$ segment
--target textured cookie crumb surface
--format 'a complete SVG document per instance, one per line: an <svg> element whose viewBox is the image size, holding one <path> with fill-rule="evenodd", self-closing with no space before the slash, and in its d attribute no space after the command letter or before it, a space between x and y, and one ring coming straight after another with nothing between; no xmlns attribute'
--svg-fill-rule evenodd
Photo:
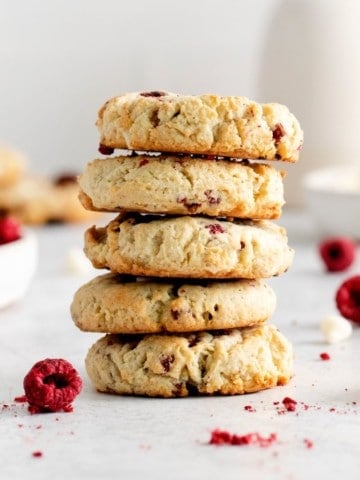
<svg viewBox="0 0 360 480"><path fill-rule="evenodd" d="M77 326L84 331L111 333L138 333L175 332L222 329L248 326L262 323L270 317L275 310L276 298L272 289L263 280L245 280L214 282L189 281L185 279L171 280L148 279L144 278L138 279L111 274L107 274L98 277L83 285L75 294L71 307L72 318Z"/></svg>
<svg viewBox="0 0 360 480"><path fill-rule="evenodd" d="M294 251L288 246L285 229L269 221L228 221L195 216L162 217L127 214L121 215L109 223L107 227L91 227L85 234L85 252L96 268L107 268L114 272L141 276L207 278L265 278L283 273L291 265Z"/></svg>
<svg viewBox="0 0 360 480"><path fill-rule="evenodd" d="M124 210L148 213L191 214L259 219L274 219L279 217L284 203L282 172L271 166L259 163L239 162L224 160L209 160L189 157L136 155L94 160L87 165L79 180L81 190L80 199L87 210L119 211Z"/></svg>
<svg viewBox="0 0 360 480"><path fill-rule="evenodd" d="M297 161L303 140L303 133L297 120L287 107L276 103L260 104L243 97L232 96L228 97L209 94L194 96L163 92L159 95L152 95L158 92L144 92L140 93L129 93L115 97L106 102L100 110L97 122L101 144L107 147L147 151L174 152L220 155L240 158Z"/></svg>
<svg viewBox="0 0 360 480"><path fill-rule="evenodd" d="M262 326L216 332L204 332L170 335L107 335L96 342L90 349L86 358L86 367L88 375L97 390L110 393L168 397L181 397L196 393L205 394L223 394L227 395L249 393L287 383L292 375L293 354L291 345L281 333L271 324Z"/></svg>

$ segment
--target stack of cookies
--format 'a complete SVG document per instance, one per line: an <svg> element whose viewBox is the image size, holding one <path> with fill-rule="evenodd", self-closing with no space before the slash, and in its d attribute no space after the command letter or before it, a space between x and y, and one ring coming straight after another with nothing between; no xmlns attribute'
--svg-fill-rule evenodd
<svg viewBox="0 0 360 480"><path fill-rule="evenodd" d="M100 152L109 156L89 162L80 178L80 198L86 209L120 213L105 227L92 227L85 233L85 252L96 268L107 269L111 272L95 278L76 292L71 308L73 320L80 330L106 333L89 350L86 361L88 375L96 388L104 392L169 397L186 396L193 393L210 394L239 394L256 391L288 382L292 374L292 348L287 339L273 326L266 322L274 312L276 300L274 292L262 279L282 274L291 264L294 252L288 245L285 230L269 220L279 218L283 204L283 173L269 164L249 160L280 160L295 162L298 158L303 136L298 122L285 106L274 104L261 105L242 97L220 97L213 95L185 96L162 92L130 93L111 99L101 108L97 123L100 133ZM116 148L128 150L120 156L110 156Z"/></svg>

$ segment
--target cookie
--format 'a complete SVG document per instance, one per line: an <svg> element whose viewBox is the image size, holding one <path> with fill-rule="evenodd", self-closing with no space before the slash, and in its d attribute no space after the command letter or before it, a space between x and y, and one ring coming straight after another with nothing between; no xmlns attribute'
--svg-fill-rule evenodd
<svg viewBox="0 0 360 480"><path fill-rule="evenodd" d="M191 282L184 280L172 281L168 279L164 282L154 279L123 277L112 274L97 277L81 287L75 294L71 307L72 317L77 327L84 331L130 334L136 333L181 332L235 328L261 324L269 318L275 310L276 298L272 289L263 280L246 280L215 282Z"/></svg>
<svg viewBox="0 0 360 480"><path fill-rule="evenodd" d="M187 334L159 335L107 335L96 342L90 349L86 358L86 370L97 391L121 394L129 394L164 397L183 397L194 393L207 394L221 394L230 395L254 392L287 383L292 375L293 357L291 344L274 326L266 324L262 326L216 332L200 332Z"/></svg>
<svg viewBox="0 0 360 480"><path fill-rule="evenodd" d="M119 211L124 210L148 213L189 214L201 214L211 216L228 216L257 219L274 219L279 218L284 200L283 191L282 172L271 166L259 163L237 162L196 159L188 157L164 156L155 157L140 155L95 160L88 164L79 179L81 189L80 198L85 208L108 211Z"/></svg>
<svg viewBox="0 0 360 480"><path fill-rule="evenodd" d="M171 92L156 92L129 93L110 99L99 111L97 125L100 135L101 150L110 151L107 147L145 151L176 152L254 159L281 160L292 162L297 161L303 140L303 133L297 120L286 106L274 103L260 104L243 97L227 97L207 94L198 96L180 95Z"/></svg>
<svg viewBox="0 0 360 480"><path fill-rule="evenodd" d="M52 181L52 195L54 202L55 208L53 213L55 221L74 223L89 221L100 216L100 214L93 211L92 212L84 208L79 199L79 187L76 176L72 175L61 175Z"/></svg>
<svg viewBox="0 0 360 480"><path fill-rule="evenodd" d="M93 219L99 214L86 210L79 201L78 196L79 187L76 182L77 181L54 183L42 177L26 175L14 184L6 188L0 189L0 209L20 219L23 223L27 224L40 225L45 223L54 221L63 222L80 222Z"/></svg>
<svg viewBox="0 0 360 480"><path fill-rule="evenodd" d="M1 144L0 145L0 188L5 188L17 182L23 172L26 162L25 157L18 151L14 149Z"/></svg>
<svg viewBox="0 0 360 480"><path fill-rule="evenodd" d="M269 221L236 220L233 222L196 216L162 217L150 215L129 214L120 215L105 227L88 229L85 234L85 253L96 268L107 268L114 272L142 276L195 278L264 278L281 274L291 265L294 251L287 245L286 230Z"/></svg>

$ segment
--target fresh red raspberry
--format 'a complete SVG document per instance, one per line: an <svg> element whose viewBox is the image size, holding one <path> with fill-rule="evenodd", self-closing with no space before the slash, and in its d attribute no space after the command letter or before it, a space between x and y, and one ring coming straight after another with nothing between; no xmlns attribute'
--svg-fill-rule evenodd
<svg viewBox="0 0 360 480"><path fill-rule="evenodd" d="M346 270L354 261L356 254L356 244L350 238L344 237L334 237L324 240L319 246L319 252L321 257L324 262L326 267L329 272L333 272Z"/></svg>
<svg viewBox="0 0 360 480"><path fill-rule="evenodd" d="M72 411L71 403L80 392L82 387L82 381L78 373L69 362L63 359L46 359L36 363L27 374L24 379L24 387L26 398L29 404L29 411L32 413L64 411Z"/></svg>
<svg viewBox="0 0 360 480"><path fill-rule="evenodd" d="M360 275L356 275L351 277L342 283L338 289L336 293L336 303L337 307L342 315L346 318L360 324Z"/></svg>
<svg viewBox="0 0 360 480"><path fill-rule="evenodd" d="M20 222L16 219L12 217L8 216L3 216L5 217L0 217L0 244L5 244L20 239L22 234L21 231L21 226Z"/></svg>

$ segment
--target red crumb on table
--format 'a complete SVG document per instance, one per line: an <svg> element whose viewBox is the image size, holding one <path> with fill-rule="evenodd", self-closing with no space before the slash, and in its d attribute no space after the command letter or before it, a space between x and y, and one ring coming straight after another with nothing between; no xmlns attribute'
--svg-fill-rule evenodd
<svg viewBox="0 0 360 480"><path fill-rule="evenodd" d="M285 397L282 401L282 403L287 411L295 411L297 407L297 401L289 397Z"/></svg>
<svg viewBox="0 0 360 480"><path fill-rule="evenodd" d="M25 403L27 402L27 398L26 395L21 395L23 396L18 396L14 398L14 402L19 403Z"/></svg>
<svg viewBox="0 0 360 480"><path fill-rule="evenodd" d="M34 451L32 454L32 456L38 458L43 456L43 452L41 451Z"/></svg>
<svg viewBox="0 0 360 480"><path fill-rule="evenodd" d="M304 438L306 439L304 439L304 443L306 447L306 448L310 449L313 448L313 441L309 439Z"/></svg>
<svg viewBox="0 0 360 480"><path fill-rule="evenodd" d="M211 433L209 444L216 445L234 445L238 446L249 445L257 445L263 448L268 447L277 441L277 436L275 433L271 433L268 437L262 437L259 433L255 432L242 435L233 434L227 431L223 431L218 429L214 429Z"/></svg>
<svg viewBox="0 0 360 480"><path fill-rule="evenodd" d="M324 361L327 361L331 359L330 355L326 352L322 352L321 354L320 352L320 359Z"/></svg>
<svg viewBox="0 0 360 480"><path fill-rule="evenodd" d="M256 409L251 405L246 405L245 407L244 405L244 410L251 412L256 412Z"/></svg>

